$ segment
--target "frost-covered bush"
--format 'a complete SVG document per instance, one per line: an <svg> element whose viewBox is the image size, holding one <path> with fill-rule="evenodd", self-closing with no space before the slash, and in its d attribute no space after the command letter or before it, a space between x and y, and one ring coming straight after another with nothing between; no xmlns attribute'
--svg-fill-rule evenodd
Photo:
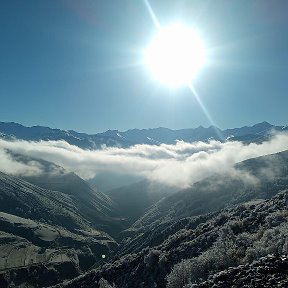
<svg viewBox="0 0 288 288"><path fill-rule="evenodd" d="M286 222L287 212L288 211L281 211L274 213L266 217L266 221L268 225L270 228L275 227L280 225L281 223Z"/></svg>
<svg viewBox="0 0 288 288"><path fill-rule="evenodd" d="M183 260L179 263L174 266L171 272L167 277L167 288L181 288L185 285L191 282L191 276L193 273L193 261L192 259L190 260ZM196 261L198 260L193 260Z"/></svg>
<svg viewBox="0 0 288 288"><path fill-rule="evenodd" d="M231 229L226 227L221 230L219 236L217 240L212 247L197 257L190 259L182 261L174 266L170 274L166 277L167 283L167 288L183 288L186 284L198 282L201 280L207 279L210 273L225 269L231 266L239 265L241 258L242 254L244 254L240 247L236 244L237 240Z"/></svg>
<svg viewBox="0 0 288 288"><path fill-rule="evenodd" d="M276 227L264 231L262 236L259 240L254 242L252 247L248 248L246 252L246 261L251 262L269 254L288 254L288 223L283 223Z"/></svg>

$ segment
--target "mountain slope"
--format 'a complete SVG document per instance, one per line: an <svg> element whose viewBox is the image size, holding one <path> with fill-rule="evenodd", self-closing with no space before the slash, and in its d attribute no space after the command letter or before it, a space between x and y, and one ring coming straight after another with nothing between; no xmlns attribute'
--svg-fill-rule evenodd
<svg viewBox="0 0 288 288"><path fill-rule="evenodd" d="M239 204L256 199L268 199L272 197L277 193L288 186L288 151L246 160L236 165L238 173L221 175L217 174L197 183L191 188L180 191L159 201L128 229L122 232L124 238L126 234L126 240L121 246L120 251L124 254L139 251L148 246L159 244L169 235L170 231L165 229L174 221L188 217L201 215L212 212L215 212L226 207ZM247 181L247 175L254 176L253 181Z"/></svg>
<svg viewBox="0 0 288 288"><path fill-rule="evenodd" d="M39 159L9 152L10 157L12 157L14 161L27 165L31 162L36 163L41 169L41 173L39 174L27 176L21 176L21 178L31 183L48 190L59 191L69 196L74 202L74 204L77 208L81 216L93 223L94 226L99 229L105 231L114 236L118 234L119 230L123 230L123 227L127 227L127 224L119 219L119 212L115 207L115 203L106 195L92 188L89 184L74 173L66 171L65 169L53 163Z"/></svg>
<svg viewBox="0 0 288 288"><path fill-rule="evenodd" d="M68 195L61 192L44 189L18 178L10 176L0 172L0 287L7 287L11 281L17 286L25 285L46 286L48 282L52 284L78 275L93 265L100 263L103 254L108 255L117 245L113 239L106 233L95 228L93 224L81 214L76 204L77 200Z"/></svg>
<svg viewBox="0 0 288 288"><path fill-rule="evenodd" d="M69 173L65 171L57 174L53 173L45 173L40 175L21 177L26 180L42 188L61 192L69 196L74 202L78 210L83 217L91 222L98 228L106 231L112 234L118 232L113 230L118 225L122 226L120 222L116 220L119 214L115 208L115 204L109 197L102 193L91 188L87 183L74 173Z"/></svg>
<svg viewBox="0 0 288 288"><path fill-rule="evenodd" d="M66 194L55 191L46 190L31 184L21 179L6 175L0 172L0 211L17 215L21 217L35 219L48 219L56 225L64 225L72 229L89 226L88 221L81 218L71 198Z"/></svg>

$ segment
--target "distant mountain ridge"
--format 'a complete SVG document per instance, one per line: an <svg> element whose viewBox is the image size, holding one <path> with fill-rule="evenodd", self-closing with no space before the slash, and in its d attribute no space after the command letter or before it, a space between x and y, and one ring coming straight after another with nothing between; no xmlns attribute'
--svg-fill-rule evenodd
<svg viewBox="0 0 288 288"><path fill-rule="evenodd" d="M162 127L149 129L134 129L121 132L117 130L109 130L105 132L91 135L70 130L53 129L48 127L38 126L26 127L20 124L12 122L0 122L0 138L9 139L17 139L30 141L51 140L62 140L66 141L70 144L85 149L100 149L104 147L129 147L138 144L151 144L155 145L164 144L175 144L177 140L186 142L203 141L207 141L213 139L221 141L232 140L237 140L247 142L263 141L270 136L272 131L288 131L288 126L279 126L273 125L267 122L262 122L251 126L222 130L214 126L205 128L201 126L194 128L174 130Z"/></svg>

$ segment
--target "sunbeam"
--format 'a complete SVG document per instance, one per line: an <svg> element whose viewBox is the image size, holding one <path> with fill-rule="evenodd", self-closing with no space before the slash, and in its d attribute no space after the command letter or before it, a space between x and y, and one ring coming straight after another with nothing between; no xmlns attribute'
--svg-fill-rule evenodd
<svg viewBox="0 0 288 288"><path fill-rule="evenodd" d="M159 31L161 28L160 24L151 6L148 0L144 0L144 2L147 8L152 19L155 26Z"/></svg>
<svg viewBox="0 0 288 288"><path fill-rule="evenodd" d="M215 124L210 114L206 108L201 100L201 99L195 89L191 83L190 83L187 85L190 90L201 108L206 117L210 123L211 125L214 129L218 136L221 140L224 140L224 138L219 129L217 129Z"/></svg>

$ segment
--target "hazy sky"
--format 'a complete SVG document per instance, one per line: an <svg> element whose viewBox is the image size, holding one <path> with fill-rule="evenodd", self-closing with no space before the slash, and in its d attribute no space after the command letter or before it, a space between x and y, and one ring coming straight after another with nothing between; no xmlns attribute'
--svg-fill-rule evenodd
<svg viewBox="0 0 288 288"><path fill-rule="evenodd" d="M156 82L151 76L143 64L143 50L150 42L156 30L144 0L41 0L0 0L0 121L13 121L28 125L41 125L64 129L70 129L92 133L112 129L149 128L162 126L170 128L184 128L210 125L209 121L190 90L186 87L172 90ZM288 100L288 1L248 0L236 1L220 0L200 1L184 0L150 0L151 7L162 26L178 21L196 28L201 34L209 53L208 64L202 69L193 82L194 87L215 124L221 128L226 128L254 124L265 120L274 124L288 124L287 114Z"/></svg>

